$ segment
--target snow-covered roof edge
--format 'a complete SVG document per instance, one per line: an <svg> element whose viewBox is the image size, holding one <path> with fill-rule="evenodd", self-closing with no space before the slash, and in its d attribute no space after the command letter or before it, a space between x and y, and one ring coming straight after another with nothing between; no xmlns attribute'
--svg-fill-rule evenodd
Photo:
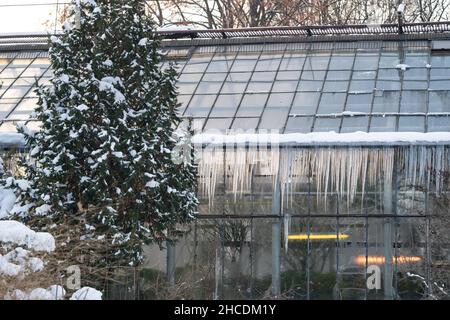
<svg viewBox="0 0 450 320"><path fill-rule="evenodd" d="M273 144L299 146L318 146L322 145L333 146L346 146L350 145L359 146L392 146L415 145L450 145L450 132L431 132L427 133L411 132L372 132L368 133L359 131L350 133L323 132L303 133L288 133L284 134L274 133L238 133L234 134L212 133L215 130L210 130L206 133L200 133L193 136L192 140L193 144L202 145L245 144L253 145L260 144ZM0 133L0 147L25 147L25 142L23 135L19 133Z"/></svg>
<svg viewBox="0 0 450 320"><path fill-rule="evenodd" d="M192 140L195 144L209 145L250 144L248 145L267 144L289 145L296 146L318 146L322 145L333 146L346 146L350 145L357 146L391 146L414 145L450 145L450 132L431 132L427 133L411 132L367 132L337 133L332 131L330 132L298 133L288 133L284 134L270 133L239 133L235 134L205 133L195 134Z"/></svg>

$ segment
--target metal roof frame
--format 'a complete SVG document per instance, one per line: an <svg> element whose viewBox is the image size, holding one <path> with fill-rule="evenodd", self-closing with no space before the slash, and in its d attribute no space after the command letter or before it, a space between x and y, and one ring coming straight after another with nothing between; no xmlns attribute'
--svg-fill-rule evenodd
<svg viewBox="0 0 450 320"><path fill-rule="evenodd" d="M285 41L288 39L291 41L313 40L317 41L344 40L348 37L370 37L391 39L397 36L403 36L406 38L413 36L422 36L442 38L446 36L450 38L450 21L440 22L385 24L374 25L368 24L333 26L299 26L259 27L232 29L211 29L189 30L166 30L156 31L155 34L159 36L164 40L187 40L191 39L206 40L213 40L228 39L250 41L258 39ZM0 34L0 51L18 50L26 48L39 49L45 49L49 44L49 36L61 34L53 34L41 32L34 33L14 33Z"/></svg>

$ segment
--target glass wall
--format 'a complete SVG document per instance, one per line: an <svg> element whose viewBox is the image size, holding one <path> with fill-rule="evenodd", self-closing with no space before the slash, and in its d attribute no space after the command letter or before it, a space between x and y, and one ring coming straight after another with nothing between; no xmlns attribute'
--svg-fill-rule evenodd
<svg viewBox="0 0 450 320"><path fill-rule="evenodd" d="M425 179L407 177L412 173L404 163L402 148L396 148L395 153L396 168L388 186L383 175L372 177L376 180L373 184L366 181L363 189L359 182L353 201L347 201L347 192L340 193L331 189L331 180L327 192L323 184L321 193L317 188L320 180L314 174L296 177L289 194L285 191L279 207L275 202L274 177L266 162L253 167L249 176L252 183L235 193L232 188L236 181L227 164L227 156L223 157L224 163L215 183L215 192L212 199L202 195L198 219L190 227L186 237L176 244L176 252L178 281L195 288L188 296L192 298L255 299L273 297L274 264L278 264L279 296L284 299L421 299L428 297L449 298L444 293L449 283L448 265L450 261L448 247L448 210L446 206L450 199L448 174L443 171L430 171ZM445 186L436 193L436 179ZM274 246L274 232L279 232L279 242Z"/></svg>

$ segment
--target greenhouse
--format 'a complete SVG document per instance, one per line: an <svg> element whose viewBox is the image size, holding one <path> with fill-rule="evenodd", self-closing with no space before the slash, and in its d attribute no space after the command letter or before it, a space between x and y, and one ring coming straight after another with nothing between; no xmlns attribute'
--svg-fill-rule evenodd
<svg viewBox="0 0 450 320"><path fill-rule="evenodd" d="M162 250L156 246L147 249L146 267L153 276L164 274L179 298L256 299L275 297L286 299L419 299L426 295L440 296L450 283L449 209L450 199L450 23L363 26L266 28L188 31L160 31L165 59L163 66L173 63L179 71L178 86L179 111L185 122L192 122L195 130L192 140L196 147L200 202L198 218L190 225L179 227L187 233L180 241ZM15 131L18 123L36 131L40 126L31 113L38 102L33 89L37 79L39 84L47 84L52 75L49 68L47 35L2 35L0 43L0 140L3 150L23 150L23 138Z"/></svg>

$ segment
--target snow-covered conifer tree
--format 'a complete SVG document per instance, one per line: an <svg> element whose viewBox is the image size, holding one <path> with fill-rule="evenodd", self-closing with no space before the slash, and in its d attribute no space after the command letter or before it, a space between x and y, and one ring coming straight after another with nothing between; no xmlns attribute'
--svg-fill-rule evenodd
<svg viewBox="0 0 450 320"><path fill-rule="evenodd" d="M54 76L49 87L38 87L39 100L35 115L42 123L41 131L34 134L24 132L34 162L26 165L29 188L18 189L20 205L32 213L34 224L43 228L60 223L84 224L86 232L81 237L88 239L110 239L114 263L137 265L142 259L142 245L148 243L161 243L169 238L176 224L186 222L192 218L197 206L196 190L196 168L188 163L173 163L171 153L177 143L173 133L180 121L176 113L177 103L175 82L176 72L173 67L161 71L160 43L152 31L153 23L144 13L144 0L76 0L72 15L66 24L62 35L51 39L50 57Z"/></svg>

